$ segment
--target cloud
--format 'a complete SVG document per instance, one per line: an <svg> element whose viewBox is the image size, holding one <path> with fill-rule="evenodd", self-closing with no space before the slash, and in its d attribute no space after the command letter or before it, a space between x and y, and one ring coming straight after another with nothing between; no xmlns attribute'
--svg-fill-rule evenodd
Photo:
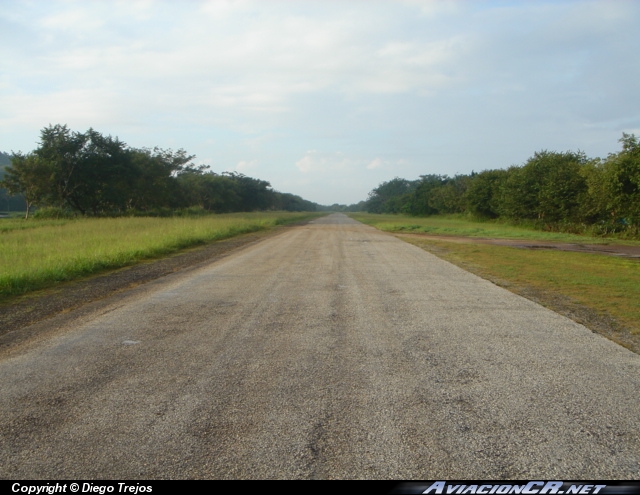
<svg viewBox="0 0 640 495"><path fill-rule="evenodd" d="M181 99L190 94L211 108L238 108L243 110L281 112L292 108L287 104L291 96L329 90L344 94L369 93L393 93L441 87L452 80L440 66L453 61L465 42L459 37L431 42L394 40L396 33L388 32L381 12L334 4L311 11L306 6L287 3L264 6L260 3L211 2L179 8L168 2L158 2L152 9L148 3L135 3L130 7L119 3L112 7L109 2L70 2L59 4L55 11L42 14L24 7L23 18L16 21L34 37L30 43L41 46L37 65L18 56L6 59L7 69L32 80L42 77L69 90L79 87L119 89L122 93L171 91L172 96ZM27 22L32 16L38 29L29 28Z"/></svg>
<svg viewBox="0 0 640 495"><path fill-rule="evenodd" d="M339 174L343 176L352 175L364 169L371 170L381 169L393 162L378 157L371 159L367 159L362 157L348 156L341 152L329 153L322 153L315 150L311 150L306 152L304 156L298 160L295 164L299 171L305 174L320 174L324 173ZM403 160L396 160L395 164L401 166L407 163Z"/></svg>
<svg viewBox="0 0 640 495"><path fill-rule="evenodd" d="M257 160L253 160L247 161L243 160L239 162L238 162L235 168L238 172L245 173L252 172L259 168Z"/></svg>
<svg viewBox="0 0 640 495"><path fill-rule="evenodd" d="M356 166L356 161L350 158L345 157L342 152L330 153L321 153L314 150L307 152L304 157L296 161L295 165L301 173L330 173L343 172L352 169Z"/></svg>
<svg viewBox="0 0 640 495"><path fill-rule="evenodd" d="M223 171L256 168L277 186L307 177L312 186L291 182L297 194L332 195L332 200L356 202L370 182L396 175L414 178L423 173L449 174L519 164L538 148L579 149L598 157L616 149L620 132L639 128L640 104L637 96L640 5L636 2L480 2L429 0L400 0L396 2L234 1L171 2L166 0L21 2L8 0L0 11L0 127L5 148L24 149L33 145L42 126L64 122L77 131L93 127L142 146L182 147L199 156L207 156ZM352 189L352 197L336 198Z"/></svg>

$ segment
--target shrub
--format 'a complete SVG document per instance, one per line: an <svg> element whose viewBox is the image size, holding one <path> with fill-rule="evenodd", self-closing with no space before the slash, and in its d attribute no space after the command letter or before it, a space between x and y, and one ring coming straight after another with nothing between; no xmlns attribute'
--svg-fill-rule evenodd
<svg viewBox="0 0 640 495"><path fill-rule="evenodd" d="M32 218L41 219L67 219L74 218L77 216L74 212L58 207L43 207L35 211Z"/></svg>

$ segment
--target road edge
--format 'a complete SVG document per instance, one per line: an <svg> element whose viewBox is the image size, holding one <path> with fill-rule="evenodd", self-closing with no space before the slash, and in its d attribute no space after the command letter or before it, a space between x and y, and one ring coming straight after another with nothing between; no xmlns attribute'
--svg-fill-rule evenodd
<svg viewBox="0 0 640 495"><path fill-rule="evenodd" d="M186 249L161 258L143 261L129 266L95 274L68 282L62 282L54 286L5 300L0 305L0 337L64 313L76 310L88 304L134 288L178 271L193 269L203 265L217 261L239 250L280 234L293 227L307 224L310 220L278 226L265 230L244 234Z"/></svg>

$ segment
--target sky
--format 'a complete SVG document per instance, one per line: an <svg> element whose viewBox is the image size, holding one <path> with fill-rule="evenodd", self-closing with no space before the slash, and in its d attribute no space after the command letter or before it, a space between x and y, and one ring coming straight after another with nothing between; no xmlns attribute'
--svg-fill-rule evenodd
<svg viewBox="0 0 640 495"><path fill-rule="evenodd" d="M522 164L537 151L584 151L590 158L618 151L623 132L640 134L640 2L634 0L560 1L405 0L195 1L28 1L0 0L0 150L29 152L37 147L41 129L49 125L66 124L76 132L91 128L138 148L184 149L215 172L234 171L269 181L275 190L296 194L320 204L349 204L364 200L374 187L397 176L412 180L426 174L455 175Z"/></svg>

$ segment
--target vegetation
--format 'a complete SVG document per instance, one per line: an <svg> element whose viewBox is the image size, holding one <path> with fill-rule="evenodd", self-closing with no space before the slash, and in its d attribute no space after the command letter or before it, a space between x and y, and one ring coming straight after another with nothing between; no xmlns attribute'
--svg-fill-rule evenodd
<svg viewBox="0 0 640 495"><path fill-rule="evenodd" d="M349 205L335 203L331 205L317 205L316 207L317 211L338 212L361 212L366 211L367 202L363 200L363 201Z"/></svg>
<svg viewBox="0 0 640 495"><path fill-rule="evenodd" d="M463 215L436 215L422 218L405 215L354 213L351 217L385 231L404 233L423 233L443 236L438 238L423 236L408 236L403 239L463 268L527 296L533 288L537 297L543 297L542 302L555 310L563 311L564 299L591 309L597 314L610 316L621 325L614 333L608 330L604 334L622 344L638 349L640 334L640 265L638 261L599 254L583 253L552 250L531 250L512 247L469 242L465 243L456 242L452 237L515 239L519 240L568 242L583 244L609 244L610 240L599 237L591 237L567 233L541 231L497 221L474 221ZM640 245L640 241L625 240L616 242L621 244ZM629 344L628 333L635 344Z"/></svg>
<svg viewBox="0 0 640 495"><path fill-rule="evenodd" d="M17 219L3 221L0 225L0 298L15 295L100 271L129 265L142 260L168 254L184 248L245 233L270 228L276 225L303 220L320 215L319 213L257 212L189 217L155 218L147 217L93 218L36 220L27 222Z"/></svg>
<svg viewBox="0 0 640 495"><path fill-rule="evenodd" d="M192 161L194 157L182 150L144 149L130 148L116 138L104 136L92 129L83 133L73 132L66 126L56 125L42 129L39 147L27 154L15 153L10 157L11 164L4 168L4 177L0 184L11 194L21 194L26 203L26 218L32 206L57 208L63 211L92 216L112 216L138 214L167 216L175 209L197 207L205 211L219 213L273 210L302 211L315 211L316 205L297 196L272 190L269 182L233 172L219 175L208 171L209 166L195 166Z"/></svg>
<svg viewBox="0 0 640 495"><path fill-rule="evenodd" d="M436 235L492 238L507 239L522 239L539 240L588 244L608 244L611 239L598 236L589 236L564 232L548 231L540 231L535 229L535 223L531 222L517 225L504 221L496 220L475 220L463 214L436 215L425 217L417 217L401 214L396 215L388 214L353 213L349 215L355 219L384 231L395 232L421 233ZM631 240L617 240L615 242L636 245L640 242Z"/></svg>
<svg viewBox="0 0 640 495"><path fill-rule="evenodd" d="M616 233L632 237L640 236L640 143L634 134L622 134L622 150L603 159L588 159L583 152L552 152L544 150L536 153L521 166L513 166L505 170L491 170L452 177L437 175L425 175L414 181L398 178L383 183L372 190L366 203L366 211L373 213L403 213L415 216L440 214L463 213L478 219L498 219L514 222L524 222L542 230L608 235Z"/></svg>
<svg viewBox="0 0 640 495"><path fill-rule="evenodd" d="M633 335L640 336L640 265L637 261L604 255L550 250L530 250L501 246L481 244L465 244L415 237L406 240L472 272L516 290L532 287L546 294L546 301L553 301L553 295L562 296L594 310L599 314L605 314L612 317Z"/></svg>
<svg viewBox="0 0 640 495"><path fill-rule="evenodd" d="M23 212L25 211L26 207L24 200L21 195L11 195L5 188L0 185L0 208L0 212L5 212L5 214L18 211ZM0 184L5 176L5 167L11 165L11 156L8 154L0 151Z"/></svg>

